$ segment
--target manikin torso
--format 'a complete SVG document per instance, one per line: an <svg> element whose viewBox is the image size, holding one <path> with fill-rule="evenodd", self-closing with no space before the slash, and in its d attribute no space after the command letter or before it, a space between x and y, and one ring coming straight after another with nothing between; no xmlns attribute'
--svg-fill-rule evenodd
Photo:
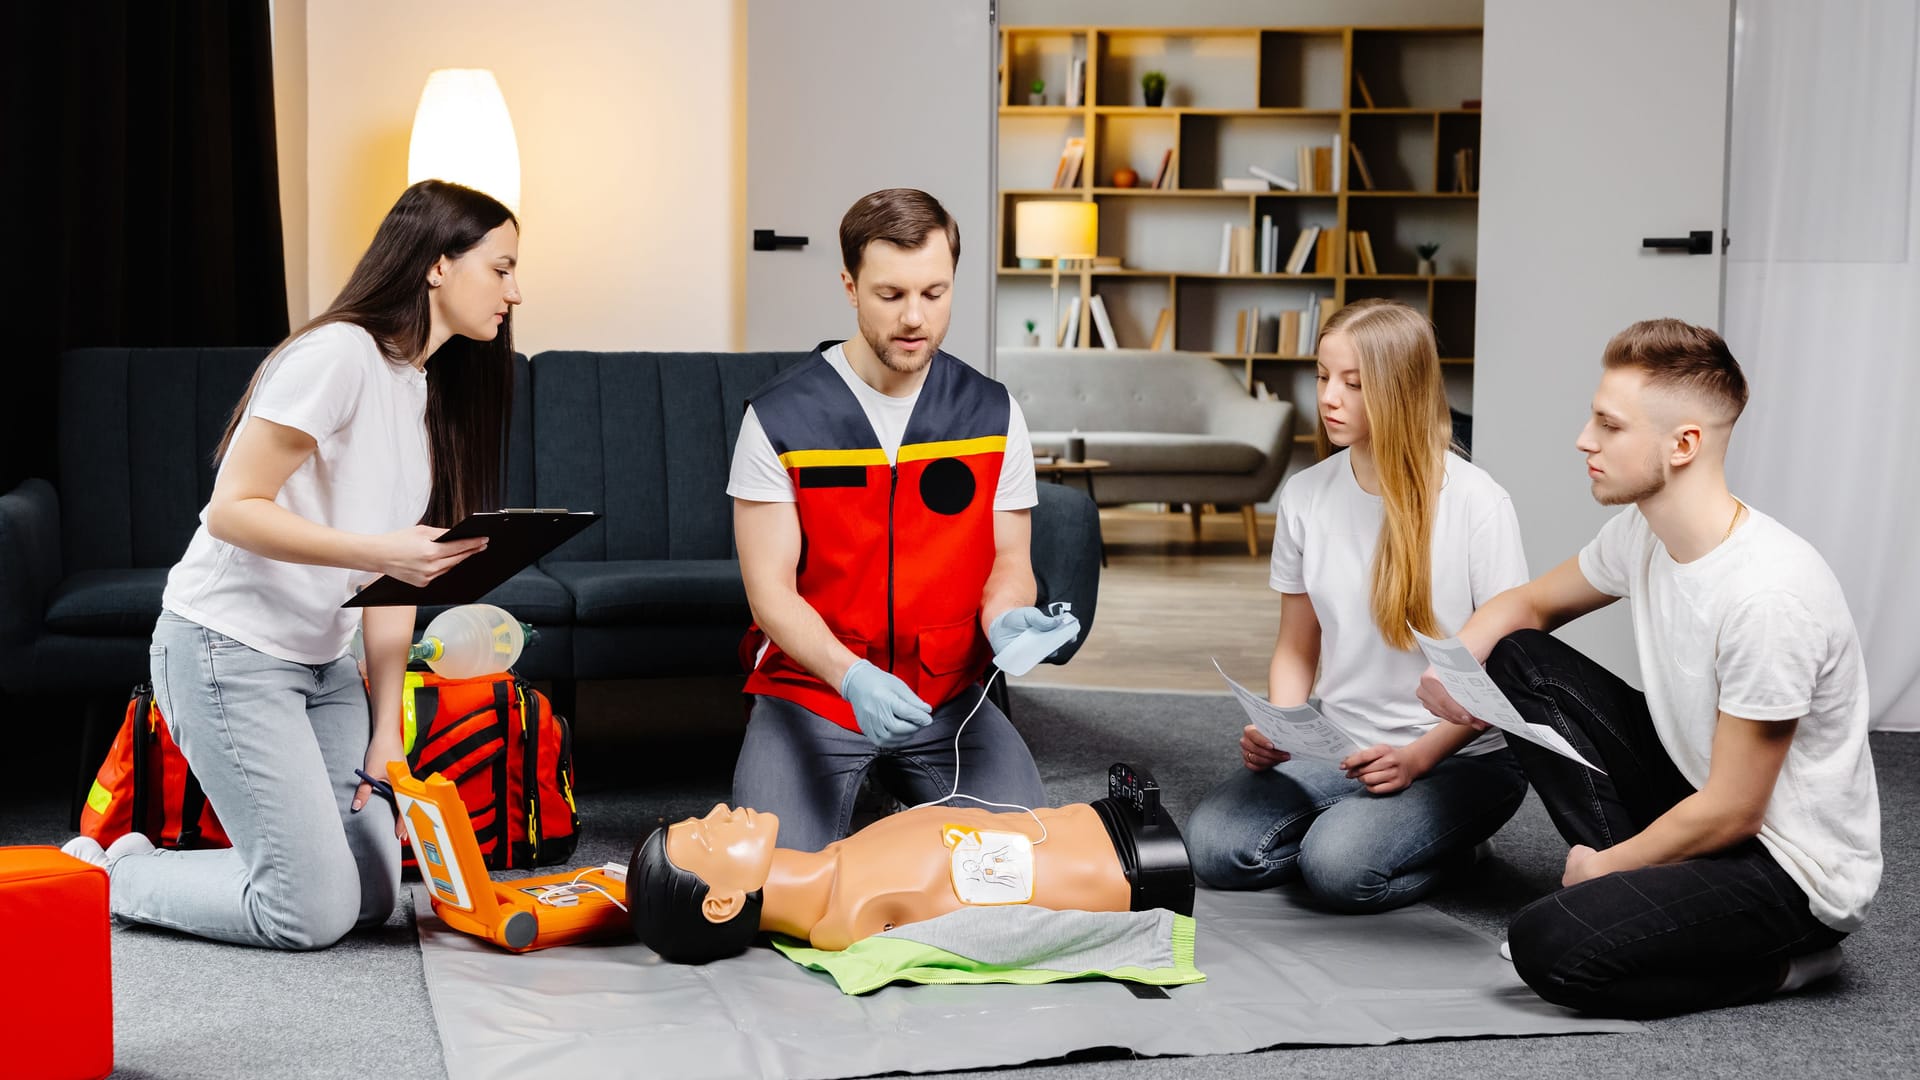
<svg viewBox="0 0 1920 1080"><path fill-rule="evenodd" d="M1106 828L1090 805L1036 809L1046 837L1034 817L1022 812L997 813L975 808L923 807L888 816L816 853L777 849L763 893L762 928L806 938L817 948L835 951L892 927L934 918L965 906L954 884L954 849L948 843L950 825L980 833L1014 833L1032 840L1031 904L1049 909L1128 911L1131 892Z"/></svg>

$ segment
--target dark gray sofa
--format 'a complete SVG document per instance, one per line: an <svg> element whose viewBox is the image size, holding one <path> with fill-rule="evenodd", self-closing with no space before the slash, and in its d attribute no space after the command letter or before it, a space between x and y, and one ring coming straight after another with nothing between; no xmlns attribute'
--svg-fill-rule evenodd
<svg viewBox="0 0 1920 1080"><path fill-rule="evenodd" d="M518 365L504 480L506 504L598 510L604 519L488 596L539 631L518 667L527 678L553 681L557 706L571 710L573 680L739 673L737 645L750 617L732 543L731 504L724 491L733 442L750 391L806 353L721 354L546 352ZM213 485L210 457L232 407L266 349L75 349L61 359L60 472L56 483L32 478L0 498L0 694L62 696L94 705L96 729L110 721L130 687L147 679L147 648L168 570L184 550ZM1071 599L1086 636L1097 602L1099 523L1092 502L1075 489L1042 483L1031 545L1042 600ZM1064 663L1079 646L1077 640L1054 657ZM421 624L442 609L422 608Z"/></svg>

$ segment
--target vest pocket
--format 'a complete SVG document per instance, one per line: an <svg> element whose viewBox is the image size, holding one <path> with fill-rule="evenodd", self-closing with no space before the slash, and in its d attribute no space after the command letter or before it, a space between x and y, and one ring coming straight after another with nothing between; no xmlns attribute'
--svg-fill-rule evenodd
<svg viewBox="0 0 1920 1080"><path fill-rule="evenodd" d="M937 676L949 675L965 669L973 657L975 644L979 634L974 617L957 622L920 630L917 638L920 664L929 674Z"/></svg>

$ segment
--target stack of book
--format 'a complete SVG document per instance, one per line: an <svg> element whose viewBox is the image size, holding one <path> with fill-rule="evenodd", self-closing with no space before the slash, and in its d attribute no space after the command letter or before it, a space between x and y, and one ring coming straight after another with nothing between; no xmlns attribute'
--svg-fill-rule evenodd
<svg viewBox="0 0 1920 1080"><path fill-rule="evenodd" d="M1374 275L1379 273L1370 240L1370 236L1367 230L1349 229L1347 240L1347 258L1350 272L1355 274Z"/></svg>
<svg viewBox="0 0 1920 1080"><path fill-rule="evenodd" d="M1477 176L1475 172L1475 151L1471 148L1461 148L1454 152L1454 191L1468 193L1477 191Z"/></svg>
<svg viewBox="0 0 1920 1080"><path fill-rule="evenodd" d="M1313 355L1320 327L1332 315L1336 301L1331 297L1322 297L1316 293L1309 293L1304 307L1265 313L1258 306L1236 310L1233 339L1228 349L1219 355L1283 357L1304 357Z"/></svg>
<svg viewBox="0 0 1920 1080"><path fill-rule="evenodd" d="M1176 171L1175 167L1176 151L1171 147L1164 151L1158 171L1150 187L1156 190L1172 190L1175 186Z"/></svg>
<svg viewBox="0 0 1920 1080"><path fill-rule="evenodd" d="M1073 108L1081 107L1084 100L1086 61L1084 57L1076 56L1070 60L1067 78L1065 83L1063 100L1066 107Z"/></svg>
<svg viewBox="0 0 1920 1080"><path fill-rule="evenodd" d="M1341 191L1341 177L1340 168L1343 158L1343 142L1340 136L1335 135L1331 146L1319 146L1303 145L1296 149L1298 177L1298 188L1299 192L1328 193Z"/></svg>

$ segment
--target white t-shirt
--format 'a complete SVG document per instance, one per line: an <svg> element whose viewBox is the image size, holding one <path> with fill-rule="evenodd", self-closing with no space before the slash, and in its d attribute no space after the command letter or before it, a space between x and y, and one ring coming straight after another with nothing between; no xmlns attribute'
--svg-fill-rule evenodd
<svg viewBox="0 0 1920 1080"><path fill-rule="evenodd" d="M1353 475L1349 452L1343 450L1293 476L1281 491L1269 583L1276 592L1308 595L1321 628L1320 671L1315 687L1322 713L1366 743L1403 746L1417 739L1437 722L1416 697L1427 662L1417 648L1403 652L1386 643L1373 619L1371 608L1372 566L1384 514L1384 499L1364 492ZM1482 603L1529 580L1517 517L1507 492L1483 470L1449 452L1431 539L1432 607L1441 629L1455 634ZM1491 730L1458 752L1475 756L1505 747L1504 738Z"/></svg>
<svg viewBox="0 0 1920 1080"><path fill-rule="evenodd" d="M791 479L750 405L743 419L732 462L727 494L734 498L764 502L795 502L796 496ZM824 351L824 358L848 385L880 441L890 464L895 461L920 390L901 397L888 396L865 383L852 368L840 343ZM1030 434L1019 404L1009 395L1009 420L1006 445L993 507L994 511L1016 511L1032 508L1038 501Z"/></svg>
<svg viewBox="0 0 1920 1080"><path fill-rule="evenodd" d="M1836 577L1812 545L1755 509L1730 537L1704 556L1683 565L1675 562L1636 506L1617 514L1578 556L1583 576L1603 594L1629 598L1648 711L1660 742L1684 778L1697 789L1705 786L1719 713L1756 721L1800 720L1763 820L1759 839L1810 898L1811 912L1826 925L1847 933L1857 928L1877 890L1882 869L1877 788L1868 745L1869 704L1866 671L1853 620Z"/></svg>
<svg viewBox="0 0 1920 1080"><path fill-rule="evenodd" d="M416 524L425 511L431 490L431 467L425 420L427 385L425 372L387 359L364 328L332 322L289 343L275 356L253 395L235 438L256 417L303 431L315 439L318 447L287 479L273 501L304 519L351 533L381 534ZM357 585L378 576L362 571L276 561L216 539L207 531L205 509L184 557L171 569L163 599L164 608L267 654L295 663L318 665L345 655L360 612L340 607Z"/></svg>

